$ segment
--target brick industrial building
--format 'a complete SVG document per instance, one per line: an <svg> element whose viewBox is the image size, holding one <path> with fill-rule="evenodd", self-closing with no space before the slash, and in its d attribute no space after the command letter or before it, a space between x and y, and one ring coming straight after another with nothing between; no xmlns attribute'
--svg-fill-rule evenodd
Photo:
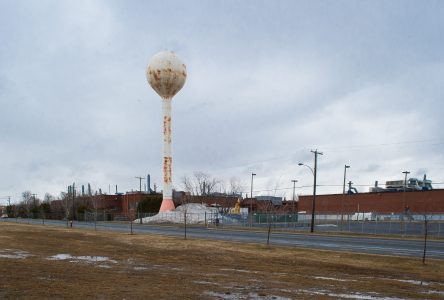
<svg viewBox="0 0 444 300"><path fill-rule="evenodd" d="M438 190L422 191L397 192L363 193L342 195L344 194L317 195L315 211L320 214L337 213L375 212L384 213L403 213L407 209L412 213L420 214L425 213L444 213L444 189L436 189ZM307 195L305 196L299 196L298 211L303 212L311 213L313 196Z"/></svg>
<svg viewBox="0 0 444 300"><path fill-rule="evenodd" d="M393 213L398 214L408 211L415 214L427 213L431 214L435 213L444 214L444 189L426 191L396 192L384 192L372 193L316 195L316 214L346 214L360 212L375 212L387 214ZM182 192L175 192L173 197L176 207L184 203L201 203L211 206L219 207L228 211L233 208L238 200L243 208L252 208L254 212L262 212L269 211L272 204L274 213L291 213L298 212L311 213L313 195L301 195L298 202L279 200L275 197L271 197L273 201L267 201L269 197L263 196L255 198L246 198L242 199L238 196L220 195L193 196ZM146 200L153 203L150 211L154 212L153 206L160 205L161 199L161 193L129 192L125 194L107 195L106 194L76 198L76 208L80 207L81 203L89 203L90 209L96 209L117 215L136 216L138 203ZM53 211L63 210L64 204L61 199L50 202ZM72 202L68 202L69 207L73 207Z"/></svg>

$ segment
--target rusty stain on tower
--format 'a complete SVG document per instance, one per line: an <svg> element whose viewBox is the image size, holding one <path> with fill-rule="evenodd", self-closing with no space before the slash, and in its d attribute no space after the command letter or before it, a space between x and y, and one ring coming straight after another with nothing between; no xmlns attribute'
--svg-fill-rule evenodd
<svg viewBox="0 0 444 300"><path fill-rule="evenodd" d="M185 83L187 74L186 67L174 53L170 51L164 51L158 53L151 58L147 68L146 75L149 83L154 90L161 96L163 104L162 106L163 112L163 153L164 157L163 162L163 200L159 212L175 210L175 208L172 197L172 155L171 146L172 142L171 111L171 101L175 94L182 88Z"/></svg>

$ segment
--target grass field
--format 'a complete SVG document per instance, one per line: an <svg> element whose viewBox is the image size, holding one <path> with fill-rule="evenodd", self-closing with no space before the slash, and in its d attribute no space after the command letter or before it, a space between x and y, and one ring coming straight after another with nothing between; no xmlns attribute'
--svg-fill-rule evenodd
<svg viewBox="0 0 444 300"><path fill-rule="evenodd" d="M444 261L430 259L425 265L418 259L302 249L238 243L146 235L131 235L124 233L105 232L8 223L2 222L0 226L0 299L14 299L18 298L35 299L49 298L126 299L329 299L444 299Z"/></svg>

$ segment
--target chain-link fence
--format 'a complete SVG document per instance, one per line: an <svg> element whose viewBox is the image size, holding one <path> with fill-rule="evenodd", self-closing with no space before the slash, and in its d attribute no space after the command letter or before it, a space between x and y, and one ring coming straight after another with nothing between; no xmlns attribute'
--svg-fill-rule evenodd
<svg viewBox="0 0 444 300"><path fill-rule="evenodd" d="M317 214L315 217L315 230L318 232L338 232L383 235L391 235L414 236L423 235L425 230L425 220L427 220L428 235L438 237L444 237L444 214L416 214L404 213L400 214L370 213L361 212L350 214L339 214L335 213L327 214ZM300 223L311 224L311 214L299 214Z"/></svg>
<svg viewBox="0 0 444 300"><path fill-rule="evenodd" d="M186 224L192 226L222 227L261 228L266 228L270 227L274 230L310 231L312 215L304 213L294 214L255 213L251 214L231 214L216 212L188 212L165 214L169 217L163 219L155 218L159 214L149 213L138 213L132 217L125 214L120 214L110 211L102 210L100 211L87 211L78 214L73 218L59 213L30 213L23 216L16 216L15 221L23 223L39 223L43 224L58 220L65 222L68 226L72 220L78 224L98 224L102 226L109 222L117 222L130 224L128 226L144 224L160 225L165 224ZM361 213L339 214L335 213L327 214L315 214L314 232L324 232L381 235L414 236L424 235L425 229L425 220L427 220L428 235L440 238L444 237L444 214L399 214ZM153 218L148 223L146 218Z"/></svg>

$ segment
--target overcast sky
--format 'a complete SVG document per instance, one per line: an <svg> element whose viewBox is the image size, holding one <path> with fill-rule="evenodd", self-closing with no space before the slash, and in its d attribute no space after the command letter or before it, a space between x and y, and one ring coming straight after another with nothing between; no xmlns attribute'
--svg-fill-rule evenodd
<svg viewBox="0 0 444 300"><path fill-rule="evenodd" d="M42 198L46 192L57 195L74 182L79 186L87 183L106 192L117 184L120 192L139 188L139 181L134 177L149 174L160 189L162 181L162 115L160 98L147 84L145 70L150 57L164 49L174 50L187 66L188 76L186 84L173 100L173 186L181 190L181 176L201 170L221 179L238 177L249 192L251 173L256 173L254 184L255 193L291 197L292 178L298 180L296 194L310 194L313 177L308 169L297 165L299 161L313 166L312 148L324 152L318 162L319 193L342 192L344 163L350 165L347 177L363 192L376 181L403 179L402 171L410 171L413 178L426 175L435 182L444 182L444 84L444 1L93 1L15 1L0 0L0 204L8 195L18 202L22 191L30 190Z"/></svg>

